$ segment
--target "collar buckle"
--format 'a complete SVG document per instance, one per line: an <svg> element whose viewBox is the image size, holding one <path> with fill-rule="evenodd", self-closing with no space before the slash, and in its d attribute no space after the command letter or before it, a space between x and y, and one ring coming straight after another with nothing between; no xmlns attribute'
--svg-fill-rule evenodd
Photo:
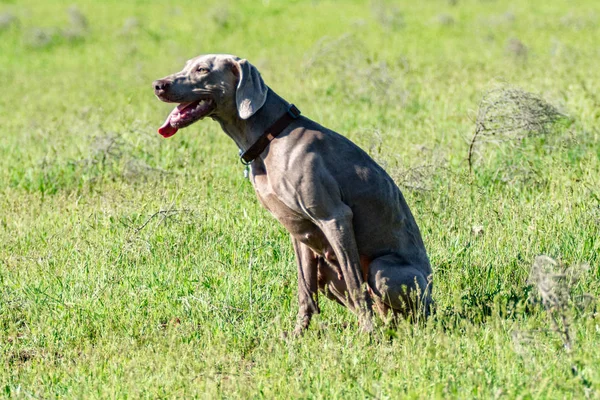
<svg viewBox="0 0 600 400"><path fill-rule="evenodd" d="M300 110L293 104L290 104L287 110L288 115L290 115L293 119L297 119L301 114Z"/></svg>

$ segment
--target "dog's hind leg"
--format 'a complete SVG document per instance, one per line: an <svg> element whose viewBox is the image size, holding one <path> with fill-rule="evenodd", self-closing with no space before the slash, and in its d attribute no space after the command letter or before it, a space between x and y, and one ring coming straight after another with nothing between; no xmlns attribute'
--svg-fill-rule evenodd
<svg viewBox="0 0 600 400"><path fill-rule="evenodd" d="M402 261L395 255L391 254L374 259L369 265L368 274L368 280L369 286L376 296L382 299L383 303L392 308L395 314L400 314L406 317L418 318L419 315L427 317L430 313L432 304L431 293L432 285L423 271L429 269L428 267L421 269L416 266L406 266L402 265Z"/></svg>

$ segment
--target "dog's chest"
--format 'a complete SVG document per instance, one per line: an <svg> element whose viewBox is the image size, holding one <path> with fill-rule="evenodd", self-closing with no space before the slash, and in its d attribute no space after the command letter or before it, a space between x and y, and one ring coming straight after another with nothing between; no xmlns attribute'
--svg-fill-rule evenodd
<svg viewBox="0 0 600 400"><path fill-rule="evenodd" d="M252 181L258 198L261 203L286 229L294 238L309 246L317 254L323 255L331 248L322 231L306 216L300 212L292 209L285 204L279 197L271 185L266 174L252 175Z"/></svg>

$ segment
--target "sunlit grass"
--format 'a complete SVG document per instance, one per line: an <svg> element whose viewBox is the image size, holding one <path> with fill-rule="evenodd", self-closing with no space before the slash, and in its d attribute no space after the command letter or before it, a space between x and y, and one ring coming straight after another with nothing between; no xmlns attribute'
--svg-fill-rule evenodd
<svg viewBox="0 0 600 400"><path fill-rule="evenodd" d="M470 1L393 2L253 1L172 5L171 1L136 2L40 1L0 2L0 74L3 78L0 112L0 393L5 397L131 398L183 397L382 398L598 397L600 389L600 322L595 299L600 293L600 162L598 45L600 9L595 2L506 2ZM437 314L423 325L401 324L395 331L382 326L373 336L362 335L353 314L322 298L322 312L303 339L285 340L281 333L292 329L297 311L295 262L288 234L259 204L237 158L237 149L214 122L204 121L165 141L156 132L170 108L153 97L151 81L179 69L187 58L206 52L232 53L250 59L273 89L300 108L304 114L352 139L382 164L398 182L420 226L433 265ZM544 134L509 142L488 142L479 149L470 173L467 159L481 97L492 88L507 86L536 94L568 117ZM572 345L569 351L551 321L530 278L531 267L539 254L545 254L582 273L569 287L568 319ZM68 12L73 2L88 22L84 30Z"/></svg>

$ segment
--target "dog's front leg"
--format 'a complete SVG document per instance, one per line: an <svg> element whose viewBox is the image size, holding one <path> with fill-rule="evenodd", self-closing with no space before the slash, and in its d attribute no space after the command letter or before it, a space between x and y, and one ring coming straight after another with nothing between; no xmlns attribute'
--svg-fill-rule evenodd
<svg viewBox="0 0 600 400"><path fill-rule="evenodd" d="M296 336L300 335L308 328L313 314L319 313L319 309L317 300L317 280L318 266L317 257L311 249L296 239L292 237L293 245L297 260L298 272L298 297L299 307L297 323L293 333Z"/></svg>

